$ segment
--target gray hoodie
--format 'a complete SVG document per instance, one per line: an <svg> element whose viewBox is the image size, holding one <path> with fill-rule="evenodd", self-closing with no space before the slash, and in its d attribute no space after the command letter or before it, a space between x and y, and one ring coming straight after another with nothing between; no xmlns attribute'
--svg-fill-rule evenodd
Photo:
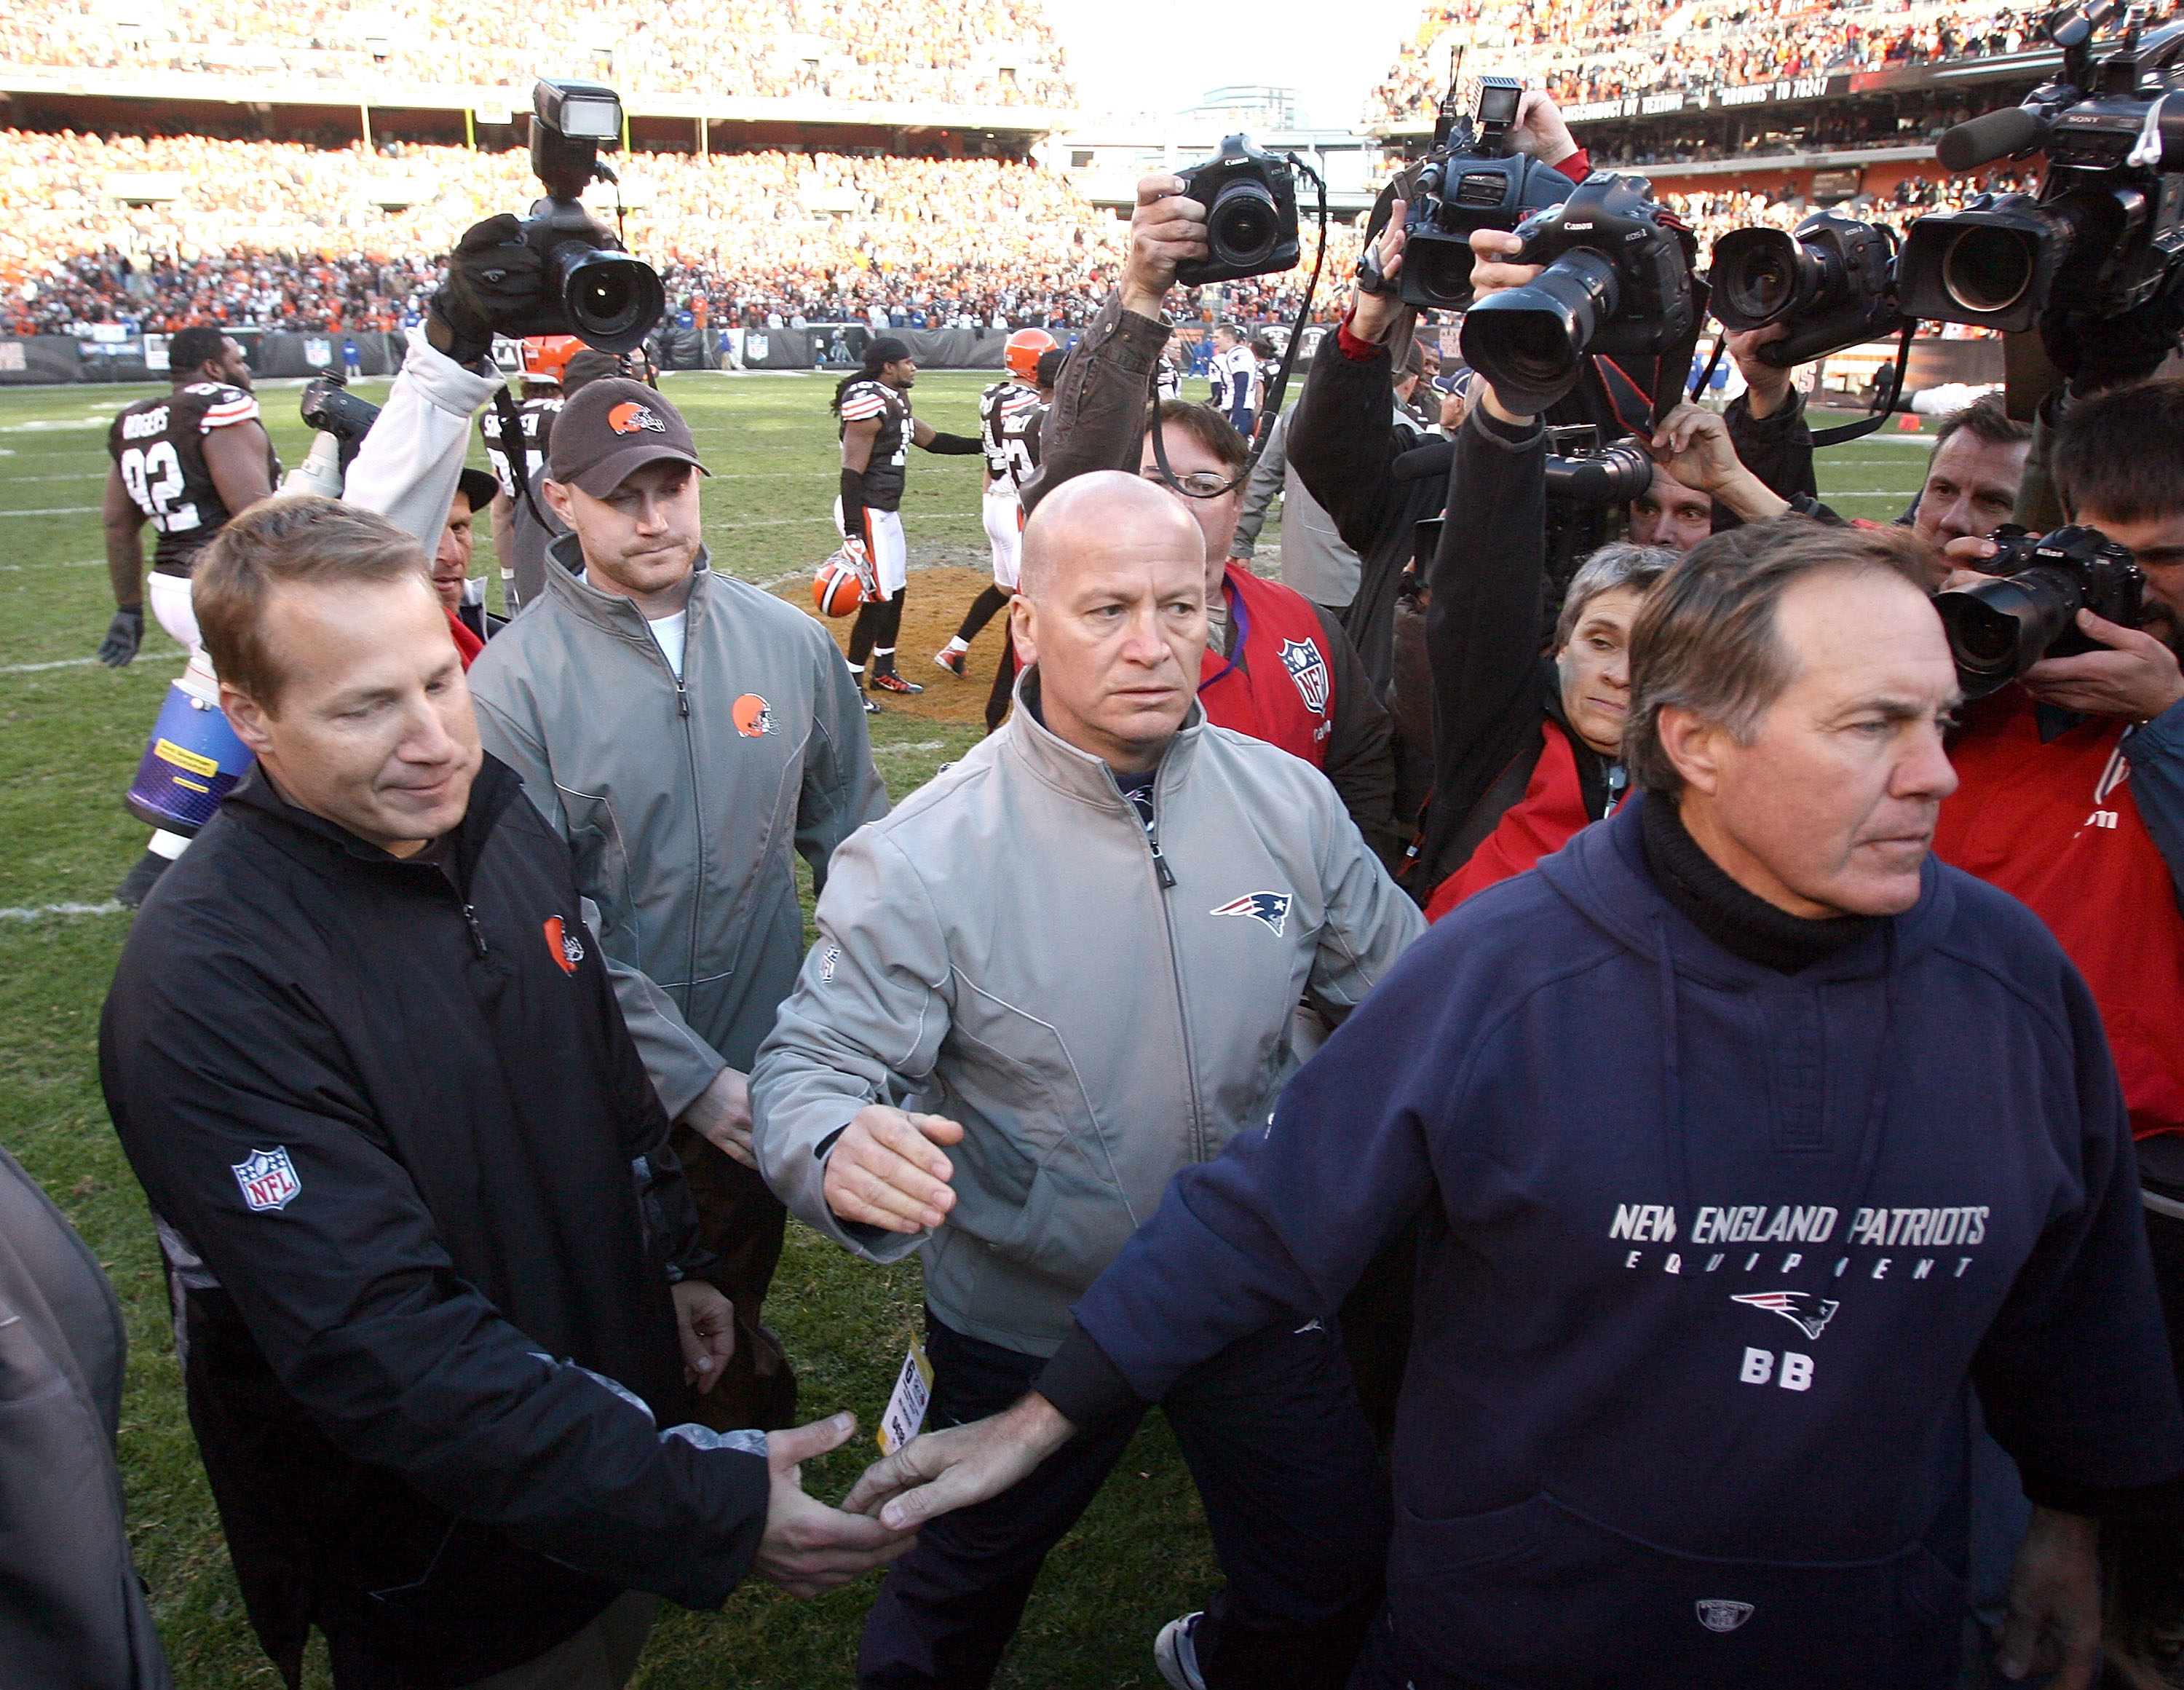
<svg viewBox="0 0 2184 1690"><path fill-rule="evenodd" d="M576 536L553 542L544 592L491 642L469 672L484 747L517 771L533 804L571 849L587 918L607 957L623 1013L671 1119L681 1114L725 1065L747 1069L794 979L804 938L792 851L802 853L822 887L834 848L857 827L887 813L886 792L872 765L864 716L853 678L827 632L809 616L757 588L712 572L701 549L688 600L682 675L678 680L635 604L585 585L566 566L580 560Z"/></svg>
<svg viewBox="0 0 2184 1690"><path fill-rule="evenodd" d="M1007 723L960 762L843 845L817 911L820 936L752 1074L755 1148L767 1183L798 1217L869 1260L887 1263L923 1247L926 1301L947 1326L1023 1353L1050 1354L1069 1332L1068 1306L1153 1213L1171 1174L1217 1154L1238 1130L1262 1124L1297 1061L1292 1013L1306 992L1339 1010L1356 1004L1423 929L1422 918L1366 847L1323 774L1285 751L1190 717L1159 765L1150 836L1104 763L1050 733L1035 717L1035 672ZM826 1152L861 1107L909 1096L967 1128L951 1157L957 1205L938 1233L910 1236L843 1224L822 1194Z"/></svg>

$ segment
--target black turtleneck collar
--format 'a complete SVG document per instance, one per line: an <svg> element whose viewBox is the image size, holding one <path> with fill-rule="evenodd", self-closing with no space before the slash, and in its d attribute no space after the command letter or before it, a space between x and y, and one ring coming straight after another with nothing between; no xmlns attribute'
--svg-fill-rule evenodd
<svg viewBox="0 0 2184 1690"><path fill-rule="evenodd" d="M1740 958L1790 975L1845 949L1879 926L1880 918L1849 916L1816 919L1799 918L1763 900L1738 884L1710 858L1684 826L1674 798L1649 793L1641 802L1640 819L1647 866L1664 897L1708 938Z"/></svg>

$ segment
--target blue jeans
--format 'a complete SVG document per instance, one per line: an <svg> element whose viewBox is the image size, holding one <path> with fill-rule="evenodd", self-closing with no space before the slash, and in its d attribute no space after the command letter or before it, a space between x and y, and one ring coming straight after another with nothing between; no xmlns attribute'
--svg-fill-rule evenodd
<svg viewBox="0 0 2184 1690"><path fill-rule="evenodd" d="M1387 1483L1357 1403L1339 1330L1297 1317L1235 1344L1186 1375L1162 1404L1199 1488L1227 1585L1209 1606L1193 1641L1208 1687L1251 1686L1268 1690L1342 1686L1380 1599L1390 1521ZM1048 1553L1083 1514L1137 1430L1140 1410L1087 1428L1010 1492L926 1525L916 1548L888 1571L866 1622L857 1665L861 1690L978 1690L991 1680ZM928 1312L928 1352L934 1373L929 1423L935 1430L986 1417L1009 1407L1029 1388L1045 1361L950 1330Z"/></svg>

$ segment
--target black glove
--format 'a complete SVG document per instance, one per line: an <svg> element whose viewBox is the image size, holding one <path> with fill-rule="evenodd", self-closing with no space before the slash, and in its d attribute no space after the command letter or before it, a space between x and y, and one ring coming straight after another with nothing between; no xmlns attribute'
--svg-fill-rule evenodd
<svg viewBox="0 0 2184 1690"><path fill-rule="evenodd" d="M512 214L501 214L467 229L449 259L448 279L432 297L432 311L448 329L452 343L445 350L459 362L471 363L489 353L494 332L520 324L542 310L544 272L541 254L523 243L521 224Z"/></svg>
<svg viewBox="0 0 2184 1690"><path fill-rule="evenodd" d="M2160 290L2147 302L2118 316L2101 317L2059 304L2051 304L2039 320L2039 334L2051 361L2068 379L2072 392L2081 394L2150 376L2176 347L2184 331L2184 265L2172 270Z"/></svg>
<svg viewBox="0 0 2184 1690"><path fill-rule="evenodd" d="M976 437L936 432L926 443L924 449L933 454L948 455L968 455L980 453L983 449L981 441Z"/></svg>
<svg viewBox="0 0 2184 1690"><path fill-rule="evenodd" d="M142 606L118 608L96 653L98 661L116 669L126 667L138 653L143 635L144 615Z"/></svg>

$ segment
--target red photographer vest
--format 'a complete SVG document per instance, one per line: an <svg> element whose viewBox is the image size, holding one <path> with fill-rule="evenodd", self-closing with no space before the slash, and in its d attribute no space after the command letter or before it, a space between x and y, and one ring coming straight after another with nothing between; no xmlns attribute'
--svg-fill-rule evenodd
<svg viewBox="0 0 2184 1690"><path fill-rule="evenodd" d="M1590 821L1572 741L1558 723L1542 718L1543 747L1522 798L1505 812L1493 831L1478 845L1466 862L1441 882L1427 903L1426 920L1435 923L1477 891L1532 868L1543 857L1558 851Z"/></svg>
<svg viewBox="0 0 2184 1690"><path fill-rule="evenodd" d="M1321 768L1335 711L1334 677L1324 631L1312 603L1295 590L1257 577L1232 564L1224 577L1228 614L1236 628L1233 658L1224 659L1209 647L1203 657L1198 696L1210 722L1280 747Z"/></svg>
<svg viewBox="0 0 2184 1690"><path fill-rule="evenodd" d="M2016 687L1967 708L1964 729L1950 747L1960 787L1942 806L1934 848L1937 856L2018 897L2045 922L2088 983L2104 1022L2136 1137L2184 1131L2184 925L2167 866L2134 804L2118 717L2093 717L2043 745L2031 695Z"/></svg>

